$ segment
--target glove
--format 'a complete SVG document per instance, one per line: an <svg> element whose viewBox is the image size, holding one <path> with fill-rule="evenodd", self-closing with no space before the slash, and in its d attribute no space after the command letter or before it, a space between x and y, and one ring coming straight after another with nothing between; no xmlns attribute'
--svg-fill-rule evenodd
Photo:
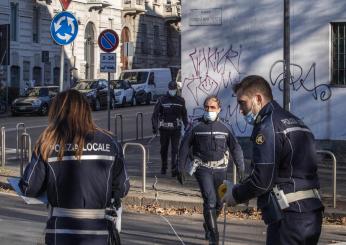
<svg viewBox="0 0 346 245"><path fill-rule="evenodd" d="M232 182L228 180L224 180L222 186L221 184L218 188L218 192L222 202L224 202L230 206L235 206L237 203L234 198L232 193L233 189L233 185L234 186Z"/></svg>
<svg viewBox="0 0 346 245"><path fill-rule="evenodd" d="M238 175L239 173L239 183L243 183L243 182L245 179L245 172L243 171L239 171Z"/></svg>
<svg viewBox="0 0 346 245"><path fill-rule="evenodd" d="M158 130L153 128L152 132L153 132L154 135L156 135L158 131Z"/></svg>
<svg viewBox="0 0 346 245"><path fill-rule="evenodd" d="M178 172L177 174L177 178L178 182L182 185L184 185L185 180L185 176L183 172Z"/></svg>

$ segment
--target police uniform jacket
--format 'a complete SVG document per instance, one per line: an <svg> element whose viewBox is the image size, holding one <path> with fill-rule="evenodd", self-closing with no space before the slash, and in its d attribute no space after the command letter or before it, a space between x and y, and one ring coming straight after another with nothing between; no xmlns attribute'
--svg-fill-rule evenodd
<svg viewBox="0 0 346 245"><path fill-rule="evenodd" d="M159 128L159 121L162 121L166 123L173 123L174 127L172 129L180 130L181 126L177 124L177 119L182 121L186 129L187 123L188 125L187 113L185 105L185 101L182 97L177 95L175 96L171 96L167 94L158 99L158 101L155 106L154 109L152 116L152 125L154 130L157 131Z"/></svg>
<svg viewBox="0 0 346 245"><path fill-rule="evenodd" d="M274 185L278 185L279 189L283 190L285 194L315 188L319 188L319 181L317 173L317 158L313 135L309 128L298 118L285 110L275 101L272 101L262 108L257 117L251 137L253 144L253 159L249 176L243 183L238 185L233 188L233 196L237 202L244 202L254 197L258 197L258 207L260 208L266 205L268 198L268 194L272 189ZM321 201L316 198L309 198L290 203L290 207L284 210L290 211L303 212L316 210L322 207Z"/></svg>
<svg viewBox="0 0 346 245"><path fill-rule="evenodd" d="M104 131L96 130L96 132L87 136L80 161L74 155L75 145L66 143L65 152L61 160L56 157L59 150L59 145L54 145L52 154L47 161L43 160L40 154L33 154L31 161L26 168L19 185L25 196L35 197L46 191L48 202L52 208L79 209L104 209L110 206L111 202L111 198L119 199L123 197L128 193L129 187L129 181L123 159L122 149L113 136ZM50 217L47 223L47 230L58 230L73 234L77 230L77 234L80 230L99 231L94 233L103 234L107 232L107 224L104 220L100 221L88 219L85 220L81 219L76 220L69 218ZM67 241L62 244L69 244Z"/></svg>
<svg viewBox="0 0 346 245"><path fill-rule="evenodd" d="M196 157L200 159L204 162L213 161L218 161L224 158L226 151L229 151L230 155L233 159L240 173L244 173L244 162L243 153L239 144L230 126L218 119L214 121L207 121L202 117L196 122L191 127L185 134L181 143L179 154L179 171L184 171L188 172L191 168L191 160Z"/></svg>

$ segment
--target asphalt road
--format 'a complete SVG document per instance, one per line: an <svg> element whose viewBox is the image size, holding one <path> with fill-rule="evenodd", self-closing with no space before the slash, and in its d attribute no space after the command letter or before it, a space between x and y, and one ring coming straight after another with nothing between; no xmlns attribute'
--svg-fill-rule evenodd
<svg viewBox="0 0 346 245"><path fill-rule="evenodd" d="M129 245L177 245L181 244L192 245L208 244L203 240L202 215L164 216L153 214L124 211L123 216L122 232L121 234L122 244ZM36 244L43 243L44 236L43 232L47 213L45 205L25 205L21 198L12 194L0 193L0 243L3 245ZM259 245L265 243L265 227L261 221L255 220L245 220L236 219L232 220L227 220L225 244L240 245ZM322 235L319 244L324 245L339 242L346 242L346 226L330 225L324 225ZM219 219L219 227L221 238L223 227L223 219Z"/></svg>
<svg viewBox="0 0 346 245"><path fill-rule="evenodd" d="M110 130L114 133L115 125L115 114L121 114L123 119L123 135L124 139L136 139L136 123L137 113L142 113L143 117L143 136L152 136L151 116L153 109L153 105L139 105L137 106L132 106L122 107L111 110L110 116ZM29 115L12 117L12 116L0 117L0 125L5 127L6 135L6 147L14 149L16 148L16 142L17 134L16 125L19 123L24 123L27 130L31 137L31 141L34 143L47 125L47 116L35 116ZM101 111L93 112L93 117L95 122L99 127L107 129L108 125L108 113L106 109ZM138 116L138 136L141 137L141 123L140 116ZM118 134L120 140L120 125L121 127L120 118L117 121ZM23 132L20 126L19 135Z"/></svg>

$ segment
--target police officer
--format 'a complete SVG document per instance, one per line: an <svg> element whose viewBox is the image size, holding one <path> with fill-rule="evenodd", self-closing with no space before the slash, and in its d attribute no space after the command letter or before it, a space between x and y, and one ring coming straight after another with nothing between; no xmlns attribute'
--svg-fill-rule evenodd
<svg viewBox="0 0 346 245"><path fill-rule="evenodd" d="M236 94L240 109L247 123L254 125L251 139L253 146L252 168L251 173L242 183L233 187L229 185L223 200L231 205L244 202L257 196L258 206L262 211L262 218L267 225L267 245L313 245L318 243L321 230L323 206L318 192L319 182L317 171L317 158L313 134L307 126L298 118L289 112L284 110L273 98L270 86L266 80L259 76L253 75L245 78L233 88Z"/></svg>
<svg viewBox="0 0 346 245"><path fill-rule="evenodd" d="M53 101L49 113L48 126L40 136L35 147L31 161L27 166L19 185L25 196L35 197L46 191L50 210L46 228L45 244L62 244L66 245L73 244L91 244L95 245L120 244L120 239L113 221L105 219L105 209L111 206L111 200L115 199L120 204L120 199L126 195L129 189L129 179L126 172L121 146L109 132L97 128L92 119L90 106L84 96L76 90L67 90L57 95Z"/></svg>
<svg viewBox="0 0 346 245"><path fill-rule="evenodd" d="M186 129L188 123L186 107L185 106L185 100L181 97L177 95L177 82L171 81L168 85L168 91L166 95L159 98L154 108L154 111L152 115L152 121L153 133L157 135L158 129L160 130L161 158L162 166L161 170L161 174L166 174L167 166L167 159L169 143L171 142L171 161L172 177L175 177L177 173L177 156L181 132L182 123Z"/></svg>
<svg viewBox="0 0 346 245"><path fill-rule="evenodd" d="M217 225L217 218L220 213L222 208L222 204L217 193L217 188L225 181L229 160L232 156L234 160L239 174L243 176L244 168L244 164L243 153L240 146L229 125L221 121L218 116L221 110L220 100L215 95L205 98L204 105L205 114L186 132L181 144L179 152L179 169L178 180L183 185L184 172L188 172L191 176L194 173L200 188L203 199L203 213L205 222L203 226L205 230L205 239L209 240L209 244L219 244L219 235Z"/></svg>

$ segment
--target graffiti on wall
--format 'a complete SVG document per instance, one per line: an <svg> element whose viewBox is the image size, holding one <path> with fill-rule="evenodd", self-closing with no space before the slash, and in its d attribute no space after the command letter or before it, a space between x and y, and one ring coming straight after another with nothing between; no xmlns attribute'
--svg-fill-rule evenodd
<svg viewBox="0 0 346 245"><path fill-rule="evenodd" d="M315 100L325 101L330 99L332 95L331 87L327 84L318 84L317 86L316 79L316 63L313 63L308 70L304 76L303 68L299 65L291 63L290 68L291 75L290 84L295 92L302 89L311 94ZM269 75L271 84L275 87L277 85L280 91L283 91L284 81L283 67L284 61L282 60L278 60L271 66Z"/></svg>
<svg viewBox="0 0 346 245"><path fill-rule="evenodd" d="M192 112L189 116L190 123L204 114L203 101L208 95L217 95L222 101L222 120L230 125L238 133L243 134L248 130L248 124L243 120L243 116L239 111L239 106L234 95L232 94L231 89L232 84L238 83L243 75L240 68L240 62L242 50L241 44L236 48L232 45L228 48L212 48L208 47L200 48L195 48L189 55L192 68L187 76L183 81L185 92L185 96L189 101L193 108ZM312 63L306 73L300 65L295 64L291 64L291 80L290 84L294 91L303 90L311 94L315 100L325 101L330 99L332 95L331 87L327 84L317 84L316 77L316 64ZM283 60L278 60L271 66L269 74L269 79L272 86L276 86L283 92Z"/></svg>
<svg viewBox="0 0 346 245"><path fill-rule="evenodd" d="M239 113L238 106L234 97L230 91L232 84L239 83L241 74L240 69L240 61L242 50L242 46L240 45L236 47L232 44L227 48L212 48L210 47L196 48L188 54L193 68L187 77L182 81L186 90L185 97L191 98L189 102L195 104L194 108L189 116L189 120L191 121L202 116L204 112L203 102L206 97L210 95L218 95L222 100L223 110L227 110L223 114L223 121L230 124L233 116L237 118ZM224 89L228 89L229 92L222 96L220 94ZM239 131L245 130L240 126L241 124L236 123L239 127ZM228 98L221 98L226 96Z"/></svg>
<svg viewBox="0 0 346 245"><path fill-rule="evenodd" d="M211 47L195 49L189 54L193 69L189 75L189 76L184 79L184 83L188 91L189 95L193 96L193 98L197 106L201 105L205 96L212 95L218 95L221 89L226 88L230 85L239 81L240 77L240 72L239 65L242 47L240 46L236 48L231 45L229 48L211 48Z"/></svg>

